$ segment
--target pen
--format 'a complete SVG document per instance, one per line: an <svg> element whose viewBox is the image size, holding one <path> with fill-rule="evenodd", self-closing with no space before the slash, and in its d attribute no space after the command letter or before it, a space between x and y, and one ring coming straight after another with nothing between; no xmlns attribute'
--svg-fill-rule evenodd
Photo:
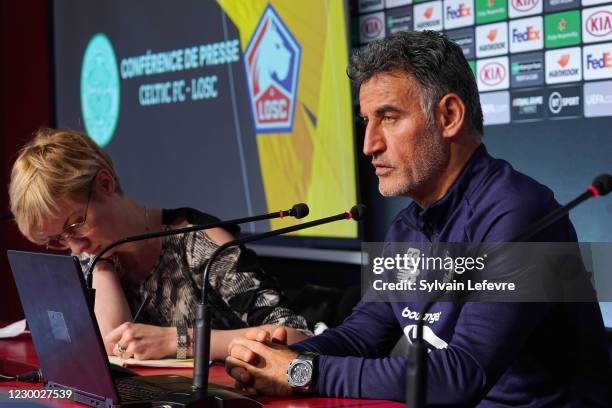
<svg viewBox="0 0 612 408"><path fill-rule="evenodd" d="M146 294L145 295L142 303L139 307L135 315L133 316L132 323L137 323L137 322L144 307L148 301L149 297L148 293Z"/></svg>

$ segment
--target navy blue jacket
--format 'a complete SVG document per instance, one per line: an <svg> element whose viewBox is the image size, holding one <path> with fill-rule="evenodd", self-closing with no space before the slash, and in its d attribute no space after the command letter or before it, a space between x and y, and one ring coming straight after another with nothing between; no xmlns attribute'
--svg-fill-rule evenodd
<svg viewBox="0 0 612 408"><path fill-rule="evenodd" d="M427 320L424 332L429 349L427 402L432 405L496 407L609 407L611 388L607 346L601 313L596 303L473 303L439 302L429 311L440 318ZM505 161L492 158L482 144L474 153L447 194L437 202L423 210L414 202L398 214L386 237L386 242L507 242L543 216L559 206L551 190L515 170ZM361 301L342 325L293 346L294 350L310 350L321 354L314 390L322 395L342 397L405 400L406 362L405 357L389 357L389 352L402 335L415 338L416 316L422 305L418 303L374 303ZM531 241L550 242L576 242L576 232L567 217L535 236Z"/></svg>

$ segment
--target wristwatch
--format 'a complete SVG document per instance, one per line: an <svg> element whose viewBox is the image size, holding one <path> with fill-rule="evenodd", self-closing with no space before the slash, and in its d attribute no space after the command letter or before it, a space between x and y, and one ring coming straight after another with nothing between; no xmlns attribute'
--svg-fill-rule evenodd
<svg viewBox="0 0 612 408"><path fill-rule="evenodd" d="M293 388L294 391L301 393L306 393L310 391L310 387L313 383L313 379L316 371L318 360L318 354L310 352L300 352L291 363L287 371L288 381L289 385Z"/></svg>
<svg viewBox="0 0 612 408"><path fill-rule="evenodd" d="M187 359L187 353L189 346L188 329L186 325L182 324L177 326L177 348L176 359Z"/></svg>

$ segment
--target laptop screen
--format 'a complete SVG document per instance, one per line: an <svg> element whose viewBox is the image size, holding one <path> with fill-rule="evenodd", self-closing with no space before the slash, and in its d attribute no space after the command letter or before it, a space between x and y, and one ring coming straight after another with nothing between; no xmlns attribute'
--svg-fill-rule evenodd
<svg viewBox="0 0 612 408"><path fill-rule="evenodd" d="M75 258L68 256L16 251L8 251L8 257L38 357L45 381L49 384L60 385L93 396L118 402L118 398L109 368L109 364L96 320L88 304L85 285L80 266Z"/></svg>

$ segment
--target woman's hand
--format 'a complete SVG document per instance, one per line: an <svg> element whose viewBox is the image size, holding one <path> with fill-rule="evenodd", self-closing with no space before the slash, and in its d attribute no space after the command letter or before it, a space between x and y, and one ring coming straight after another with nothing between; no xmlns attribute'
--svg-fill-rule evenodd
<svg viewBox="0 0 612 408"><path fill-rule="evenodd" d="M134 358L139 360L156 359L175 356L177 349L177 331L175 327L164 327L126 322L117 327L111 331L104 337L104 341L107 352L111 353L122 358Z"/></svg>

